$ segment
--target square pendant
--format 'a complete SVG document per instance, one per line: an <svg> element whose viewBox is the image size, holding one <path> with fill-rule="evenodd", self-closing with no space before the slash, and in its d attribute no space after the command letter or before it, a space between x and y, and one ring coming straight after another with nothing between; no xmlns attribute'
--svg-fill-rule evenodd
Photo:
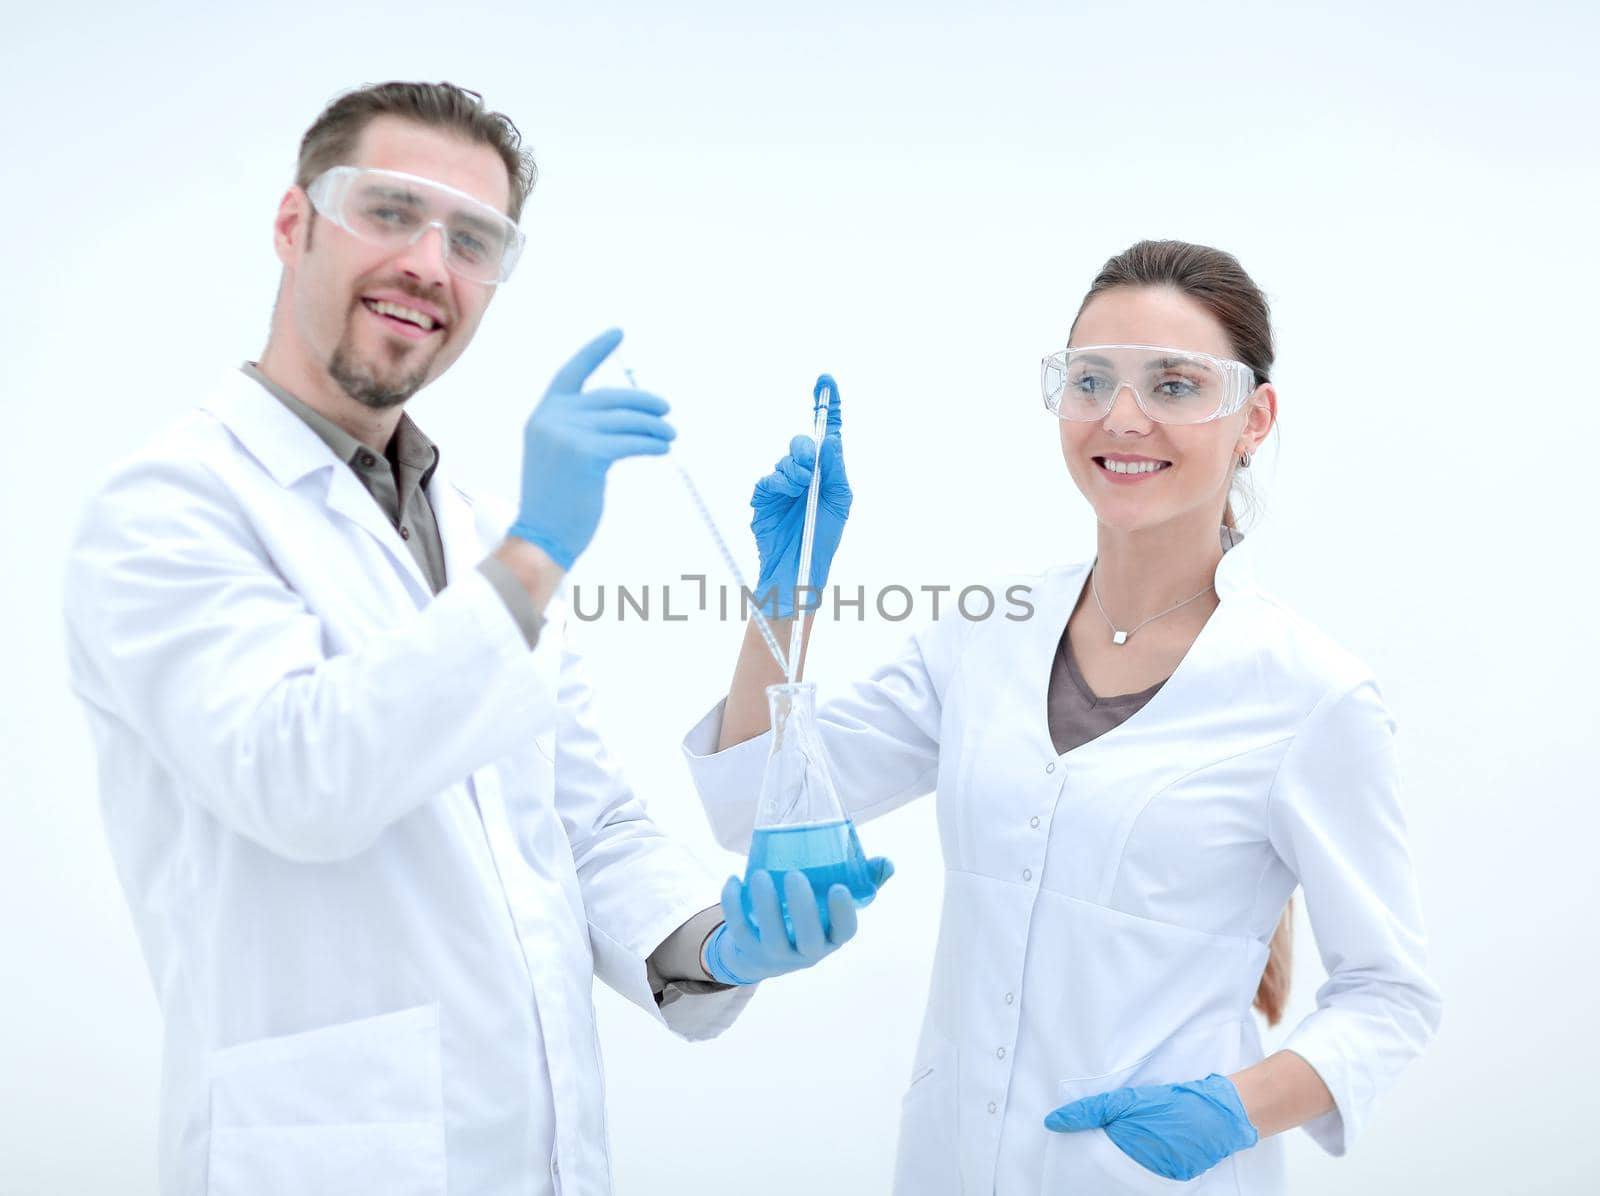
<svg viewBox="0 0 1600 1196"><path fill-rule="evenodd" d="M1124 631L1114 631L1113 643L1117 645L1125 644L1129 632Z"/></svg>

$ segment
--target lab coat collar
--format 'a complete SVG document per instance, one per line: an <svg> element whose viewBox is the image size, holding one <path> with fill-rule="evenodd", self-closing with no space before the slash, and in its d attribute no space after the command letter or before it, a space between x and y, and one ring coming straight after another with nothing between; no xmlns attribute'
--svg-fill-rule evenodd
<svg viewBox="0 0 1600 1196"><path fill-rule="evenodd" d="M222 422L243 446L283 488L289 488L325 468L327 484L324 500L328 507L363 528L380 543L404 579L413 600L423 606L433 595L418 565L379 506L354 473L311 427L257 382L239 370L232 370L202 407ZM450 568L448 540L446 571Z"/></svg>
<svg viewBox="0 0 1600 1196"><path fill-rule="evenodd" d="M245 449L284 487L291 487L317 469L341 464L337 455L317 433L266 390L261 384L238 369L231 369L202 407L226 425Z"/></svg>
<svg viewBox="0 0 1600 1196"><path fill-rule="evenodd" d="M1214 663L1250 650L1244 641L1229 634L1236 616L1243 614L1237 600L1253 592L1256 584L1244 534L1224 526L1218 528L1224 553L1215 570L1213 582L1220 606L1207 620L1170 677L1142 709L1128 720L1136 729L1184 708L1186 703L1214 701L1216 696ZM1047 709L1050 680L1057 647L1072 614L1085 591L1094 562L1090 559L1054 572L1054 583L1044 586L1031 627L1018 641L1017 656L1006 665L1016 675L1026 678L1030 689L1029 708L1042 712ZM1099 736L1072 750L1075 758L1095 758L1107 751L1107 736ZM1040 751L1055 755L1046 720L1041 715L1031 732ZM1212 678L1197 689L1190 682L1196 674ZM1109 741L1114 745L1127 739L1125 731Z"/></svg>

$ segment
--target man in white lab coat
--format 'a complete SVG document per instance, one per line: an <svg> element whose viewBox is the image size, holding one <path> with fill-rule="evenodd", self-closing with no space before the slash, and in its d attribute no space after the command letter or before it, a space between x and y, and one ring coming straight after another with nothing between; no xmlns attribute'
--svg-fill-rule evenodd
<svg viewBox="0 0 1600 1196"><path fill-rule="evenodd" d="M162 1192L240 1194L606 1193L610 1188L602 1078L590 992L595 975L688 1039L720 1033L749 997L744 983L813 963L854 933L853 918L827 942L756 942L769 925L730 927L701 952L723 919L712 876L656 829L611 762L593 726L588 681L566 638L559 583L596 528L611 460L667 450L666 403L642 392L582 389L621 334L600 336L563 369L527 422L521 502L513 523L455 485L403 405L461 355L521 246L516 222L534 172L511 123L450 85L387 84L340 96L309 130L273 227L283 273L266 351L220 380L204 403L119 466L91 503L69 558L66 608L72 682L90 714L110 842L158 993L166 1028L159 1137Z"/></svg>

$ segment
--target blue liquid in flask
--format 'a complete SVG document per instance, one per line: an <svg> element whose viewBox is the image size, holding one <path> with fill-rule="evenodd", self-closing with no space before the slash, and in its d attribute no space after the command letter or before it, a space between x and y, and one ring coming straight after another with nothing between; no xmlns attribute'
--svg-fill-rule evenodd
<svg viewBox="0 0 1600 1196"><path fill-rule="evenodd" d="M755 870L769 870L777 888L787 933L793 940L793 926L784 896L784 872L798 870L809 880L825 933L831 933L831 921L827 908L827 893L833 884L846 885L857 908L868 905L875 895L875 889L853 822L848 818L835 822L757 828L751 842L742 903L747 915L751 914L747 883Z"/></svg>

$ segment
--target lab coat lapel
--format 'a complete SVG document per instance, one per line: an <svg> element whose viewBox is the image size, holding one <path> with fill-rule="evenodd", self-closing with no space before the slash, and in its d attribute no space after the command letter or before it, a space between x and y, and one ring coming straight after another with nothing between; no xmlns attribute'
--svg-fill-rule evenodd
<svg viewBox="0 0 1600 1196"><path fill-rule="evenodd" d="M1147 732L1158 737L1187 726L1194 712L1231 700L1242 687L1239 669L1254 651L1249 643L1239 639L1240 606L1254 591L1253 546L1246 536L1236 533L1224 538L1231 543L1215 569L1213 584L1220 603L1165 684L1147 703L1117 726L1067 754L1080 759L1104 755L1110 746L1122 748L1144 743ZM1089 582L1093 560L1063 569L1040 594L1035 619L1010 667L1031 679L1027 690L1029 709L1025 724L1035 732L1037 746L1052 753L1047 718L1048 690L1056 649L1071 613Z"/></svg>
<svg viewBox="0 0 1600 1196"><path fill-rule="evenodd" d="M447 583L451 585L474 570L488 551L480 531L475 507L471 500L451 479L443 467L436 467L427 487L427 496L440 533L445 559Z"/></svg>
<svg viewBox="0 0 1600 1196"><path fill-rule="evenodd" d="M351 469L341 464L332 470L325 501L330 509L362 528L382 546L396 569L402 576L414 600L419 607L431 600L432 592L417 563L370 493L364 487Z"/></svg>
<svg viewBox="0 0 1600 1196"><path fill-rule="evenodd" d="M416 562L379 507L354 474L304 422L246 374L235 369L202 407L224 423L243 447L286 489L319 470L327 471L327 485L322 497L329 509L372 536L384 550L416 606L425 605L432 593Z"/></svg>

